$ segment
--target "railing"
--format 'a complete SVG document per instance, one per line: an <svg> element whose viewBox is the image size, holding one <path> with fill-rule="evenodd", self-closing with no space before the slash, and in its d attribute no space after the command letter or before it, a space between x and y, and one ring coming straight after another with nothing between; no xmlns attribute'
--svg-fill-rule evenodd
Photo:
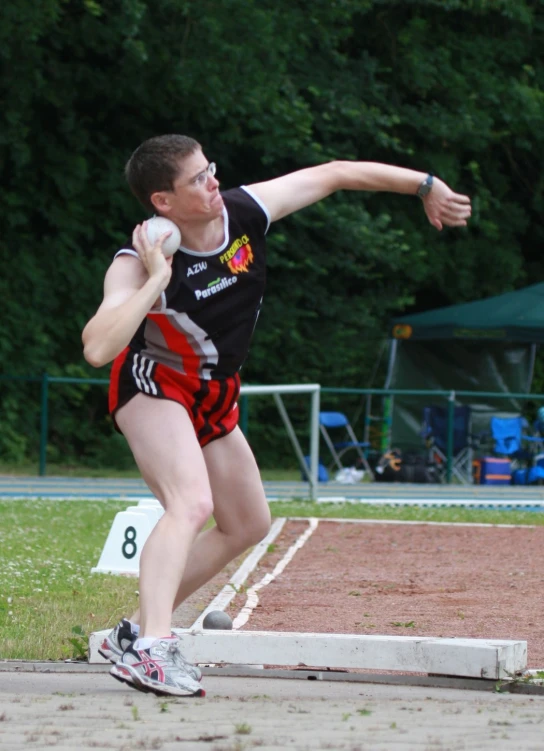
<svg viewBox="0 0 544 751"><path fill-rule="evenodd" d="M422 397L445 398L448 406L447 419L446 483L450 483L452 478L454 430L454 409L456 401L477 398L519 400L544 401L544 394L442 390L413 390L391 389L337 388L321 387L321 394L350 395L360 395L390 397L398 396L407 397ZM46 473L46 457L49 416L49 389L51 384L62 384L109 385L109 379L97 378L54 377L45 373L41 376L14 376L0 375L0 381L16 381L41 383L40 437L39 450L39 475L43 477ZM247 397L250 393L268 393L266 389L284 389L284 393L295 393L297 387L263 386L243 386L240 401L240 426L246 433L249 420ZM299 384L298 391L312 392L319 389L318 385ZM312 465L316 463L316 446L311 445ZM311 442L315 445L316 425L311 426ZM311 408L315 414L317 401ZM311 421L315 423L316 417L314 413ZM316 471L316 467L312 467L312 476ZM386 421L392 419L385 417Z"/></svg>
<svg viewBox="0 0 544 751"><path fill-rule="evenodd" d="M247 434L248 422L248 396L272 395L300 465L308 475L311 487L311 497L315 498L317 494L317 481L318 473L320 389L320 384L284 384L280 385L242 385L240 395L240 428ZM40 377L0 376L0 381L19 381L41 383L40 435L39 448L39 476L45 476L49 422L49 384L62 383L66 384L109 385L109 379L97 378L53 377L45 373ZM311 401L309 434L310 432L310 466L306 467L302 450L282 399L283 394L309 394Z"/></svg>

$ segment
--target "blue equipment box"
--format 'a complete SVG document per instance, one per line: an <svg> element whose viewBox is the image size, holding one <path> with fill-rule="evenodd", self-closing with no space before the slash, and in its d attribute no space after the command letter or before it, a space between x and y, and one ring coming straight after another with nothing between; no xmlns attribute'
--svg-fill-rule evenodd
<svg viewBox="0 0 544 751"><path fill-rule="evenodd" d="M503 458L485 457L480 460L481 464L480 483L487 485L510 485L512 480L511 464L510 460Z"/></svg>

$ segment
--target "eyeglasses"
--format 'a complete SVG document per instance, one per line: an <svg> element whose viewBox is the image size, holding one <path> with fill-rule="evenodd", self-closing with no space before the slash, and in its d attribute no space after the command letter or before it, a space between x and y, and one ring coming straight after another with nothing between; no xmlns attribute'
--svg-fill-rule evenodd
<svg viewBox="0 0 544 751"><path fill-rule="evenodd" d="M201 172L194 178L190 182L190 184L199 187L203 187L207 184L209 176L214 177L216 173L216 162L210 162L206 169Z"/></svg>

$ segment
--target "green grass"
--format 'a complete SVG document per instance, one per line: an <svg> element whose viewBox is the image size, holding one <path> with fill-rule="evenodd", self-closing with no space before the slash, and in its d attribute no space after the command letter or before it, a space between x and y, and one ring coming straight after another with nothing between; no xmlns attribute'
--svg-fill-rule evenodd
<svg viewBox="0 0 544 751"><path fill-rule="evenodd" d="M99 502L0 501L0 658L7 659L55 660L77 657L79 652L71 640L82 641L90 632L114 624L120 616L136 606L138 583L136 577L127 577L91 574L91 567L96 566L115 514L127 507L127 502ZM84 636L79 638L71 631L79 626Z"/></svg>
<svg viewBox="0 0 544 751"><path fill-rule="evenodd" d="M377 506L361 504L317 503L301 500L289 502L271 502L270 507L273 515L277 517L290 516L351 519L372 519L464 523L508 524L525 525L544 525L544 513L524 511L510 511L487 509L470 509L462 507L451 507Z"/></svg>
<svg viewBox="0 0 544 751"><path fill-rule="evenodd" d="M79 465L71 465L47 463L46 468L46 476L51 477L93 477L119 479L141 478L141 474L135 465L132 469L121 470L98 468L92 468ZM21 477L37 477L39 473L39 467L37 463L16 464L0 462L0 475L12 475ZM300 469L261 469L261 476L264 481L300 481Z"/></svg>
<svg viewBox="0 0 544 751"><path fill-rule="evenodd" d="M48 462L46 466L46 475L50 477L72 477L127 478L139 478L140 474L136 466L130 469L121 470L98 468L94 468L77 465L56 464ZM9 475L27 477L37 477L39 474L39 467L38 463L12 463L0 462L0 475Z"/></svg>
<svg viewBox="0 0 544 751"><path fill-rule="evenodd" d="M80 657L90 632L114 625L122 614L127 614L137 606L137 578L91 573L91 568L97 564L116 512L127 508L128 502L52 501L0 501L0 659L57 660ZM295 516L329 518L402 519L413 521L431 521L524 524L544 524L544 514L512 511L474 510L455 508L379 507L351 504L318 504L302 501L270 503L273 516Z"/></svg>

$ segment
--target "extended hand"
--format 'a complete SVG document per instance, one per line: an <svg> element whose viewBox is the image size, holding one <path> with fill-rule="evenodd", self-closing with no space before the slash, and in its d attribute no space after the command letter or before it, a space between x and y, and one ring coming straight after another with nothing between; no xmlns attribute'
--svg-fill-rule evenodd
<svg viewBox="0 0 544 751"><path fill-rule="evenodd" d="M430 193L422 199L425 212L431 224L439 230L443 230L443 226L457 227L466 226L467 222L471 215L471 201L468 196L455 193L442 181L435 177L433 183L433 187Z"/></svg>

